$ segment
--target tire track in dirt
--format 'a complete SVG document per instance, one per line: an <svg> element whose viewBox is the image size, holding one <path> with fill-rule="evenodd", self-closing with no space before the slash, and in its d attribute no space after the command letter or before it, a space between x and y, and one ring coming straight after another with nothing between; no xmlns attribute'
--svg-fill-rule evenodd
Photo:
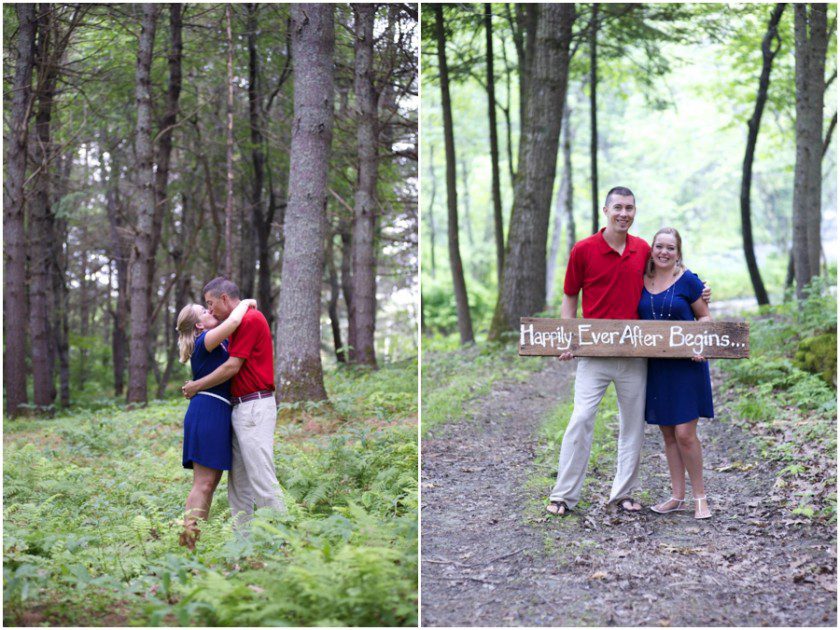
<svg viewBox="0 0 840 630"><path fill-rule="evenodd" d="M466 405L465 419L433 428L424 436L422 474L422 626L713 625L836 626L836 552L834 528L794 520L768 497L778 472L758 456L747 435L726 421L702 421L700 433L704 447L706 484L714 517L711 521L694 521L692 511L661 516L647 510L635 517L604 506L614 471L611 465L588 473L590 480L583 493L592 505L563 519L543 517L527 506L534 498L543 501L553 482L553 471L547 471L543 490L529 492L524 484L532 473L537 446L535 433L545 415L571 394L575 363L552 362L525 382L498 382L487 396ZM640 483L655 502L670 493L659 431L647 426Z"/></svg>

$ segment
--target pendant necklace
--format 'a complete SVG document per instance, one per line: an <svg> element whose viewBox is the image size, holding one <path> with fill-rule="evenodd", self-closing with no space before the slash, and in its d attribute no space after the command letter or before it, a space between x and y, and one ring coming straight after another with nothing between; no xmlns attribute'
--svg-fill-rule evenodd
<svg viewBox="0 0 840 630"><path fill-rule="evenodd" d="M672 313L673 301L675 291L673 291L676 281L671 286L662 293L663 297L659 317L657 317L656 309L653 294L649 292L653 317L654 320L661 320L670 319L671 313ZM667 296L669 292L671 293L667 316L665 316L665 304Z"/></svg>

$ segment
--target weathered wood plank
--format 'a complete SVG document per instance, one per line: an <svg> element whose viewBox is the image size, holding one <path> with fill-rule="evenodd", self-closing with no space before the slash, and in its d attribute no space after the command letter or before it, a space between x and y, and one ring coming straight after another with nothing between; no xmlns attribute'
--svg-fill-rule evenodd
<svg viewBox="0 0 840 630"><path fill-rule="evenodd" d="M569 351L575 356L612 357L686 358L697 354L707 358L749 358L749 323L735 322L662 321L636 320L526 318L520 318L519 356L556 356Z"/></svg>

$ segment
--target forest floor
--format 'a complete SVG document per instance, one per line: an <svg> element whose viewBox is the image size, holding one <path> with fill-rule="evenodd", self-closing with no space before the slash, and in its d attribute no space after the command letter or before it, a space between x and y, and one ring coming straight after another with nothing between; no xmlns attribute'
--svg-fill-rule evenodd
<svg viewBox="0 0 840 630"><path fill-rule="evenodd" d="M422 444L422 521L421 620L422 626L645 626L836 626L836 523L792 514L794 506L772 491L784 464L763 456L754 438L731 418L728 405L717 404L718 419L701 421L699 432L704 451L704 470L713 519L695 521L692 510L665 515L653 514L647 506L669 497L668 475L659 430L646 426L640 477L644 510L635 516L605 505L613 477L616 424L614 414L600 418L581 503L565 519L547 515L543 508L554 479L558 448L546 446L546 419L569 414L575 364L547 360L542 370L527 377L496 380L489 392L465 402L462 415L427 429ZM713 369L717 403L720 397L721 373Z"/></svg>

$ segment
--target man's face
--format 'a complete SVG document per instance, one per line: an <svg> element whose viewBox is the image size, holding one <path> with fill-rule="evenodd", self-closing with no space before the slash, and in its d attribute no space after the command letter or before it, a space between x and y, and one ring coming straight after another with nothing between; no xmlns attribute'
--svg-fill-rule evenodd
<svg viewBox="0 0 840 630"><path fill-rule="evenodd" d="M230 303L230 299L228 295L223 293L218 295L215 295L208 291L204 296L206 307L210 314L218 320L221 321L225 320L230 314L232 310Z"/></svg>
<svg viewBox="0 0 840 630"><path fill-rule="evenodd" d="M636 210L635 201L633 196L624 196L613 194L608 200L608 205L602 209L607 219L607 225L610 230L614 232L626 234L634 221Z"/></svg>

